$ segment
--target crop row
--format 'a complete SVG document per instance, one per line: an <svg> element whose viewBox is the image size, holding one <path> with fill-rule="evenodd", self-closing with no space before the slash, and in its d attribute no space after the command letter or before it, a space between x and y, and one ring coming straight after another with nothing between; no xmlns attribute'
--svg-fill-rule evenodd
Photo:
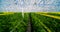
<svg viewBox="0 0 60 32"><path fill-rule="evenodd" d="M46 16L45 16L38 14L34 13L30 15L32 15L32 20L33 32L60 32L60 20Z"/></svg>
<svg viewBox="0 0 60 32"><path fill-rule="evenodd" d="M48 15L59 16L60 16L60 14L56 13L47 13Z"/></svg>
<svg viewBox="0 0 60 32"><path fill-rule="evenodd" d="M29 15L24 16L24 19L23 18L21 13L14 13L14 14L10 14L10 15L0 15L0 32L26 32L26 28L27 28L27 20L26 19L28 18L27 16ZM25 20L24 20L25 19Z"/></svg>

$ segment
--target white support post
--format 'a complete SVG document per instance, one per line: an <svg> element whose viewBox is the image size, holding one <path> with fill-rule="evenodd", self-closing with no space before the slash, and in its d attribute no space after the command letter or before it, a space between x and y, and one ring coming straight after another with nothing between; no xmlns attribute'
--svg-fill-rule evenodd
<svg viewBox="0 0 60 32"><path fill-rule="evenodd" d="M22 7L22 15L24 19L24 12Z"/></svg>

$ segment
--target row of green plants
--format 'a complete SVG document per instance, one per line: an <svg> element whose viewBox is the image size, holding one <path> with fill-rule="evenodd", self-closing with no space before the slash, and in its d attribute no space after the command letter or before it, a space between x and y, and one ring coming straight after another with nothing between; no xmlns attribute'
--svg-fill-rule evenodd
<svg viewBox="0 0 60 32"><path fill-rule="evenodd" d="M0 32L26 32L27 28L27 27L28 22L27 24L28 19L27 21L28 16L27 18L28 15L26 14L23 19L22 14L23 13L13 13L15 14L5 15L0 15Z"/></svg>
<svg viewBox="0 0 60 32"><path fill-rule="evenodd" d="M56 13L47 13L48 15L59 16L60 16L60 14Z"/></svg>
<svg viewBox="0 0 60 32"><path fill-rule="evenodd" d="M31 12L32 20L33 32L60 32L60 20L53 18L45 16L38 14L34 13L32 14Z"/></svg>

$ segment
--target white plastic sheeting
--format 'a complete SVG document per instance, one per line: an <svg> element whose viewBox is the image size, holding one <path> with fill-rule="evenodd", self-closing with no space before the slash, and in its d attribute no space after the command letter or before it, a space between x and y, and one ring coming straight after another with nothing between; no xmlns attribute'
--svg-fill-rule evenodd
<svg viewBox="0 0 60 32"><path fill-rule="evenodd" d="M0 0L0 11L9 12L23 12L21 11L28 12L53 12L56 11L54 12L58 11L56 12L60 11L59 7L60 9L60 3L59 5L60 1L60 0Z"/></svg>

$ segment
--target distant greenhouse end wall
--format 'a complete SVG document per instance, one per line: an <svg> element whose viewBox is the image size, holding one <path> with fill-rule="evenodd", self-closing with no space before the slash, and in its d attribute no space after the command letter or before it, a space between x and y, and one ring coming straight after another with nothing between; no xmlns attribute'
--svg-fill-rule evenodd
<svg viewBox="0 0 60 32"><path fill-rule="evenodd" d="M23 12L21 11L26 12L60 12L60 0L0 0L0 12Z"/></svg>

